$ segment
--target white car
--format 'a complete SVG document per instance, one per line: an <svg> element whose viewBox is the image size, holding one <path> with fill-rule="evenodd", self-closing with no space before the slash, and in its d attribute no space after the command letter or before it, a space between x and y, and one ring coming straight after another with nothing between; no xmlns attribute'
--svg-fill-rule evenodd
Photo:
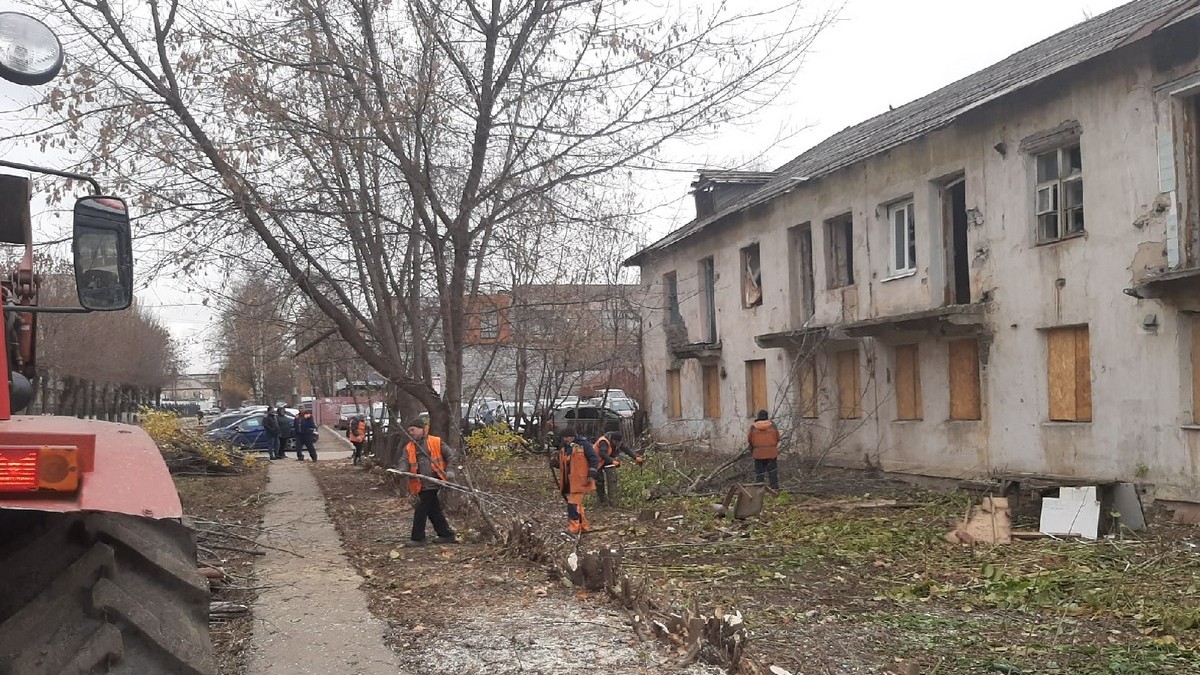
<svg viewBox="0 0 1200 675"><path fill-rule="evenodd" d="M631 418L638 409L636 402L631 399L625 398L608 398L607 400L600 398L594 398L589 400L589 404L594 406L607 408L616 412L623 418Z"/></svg>

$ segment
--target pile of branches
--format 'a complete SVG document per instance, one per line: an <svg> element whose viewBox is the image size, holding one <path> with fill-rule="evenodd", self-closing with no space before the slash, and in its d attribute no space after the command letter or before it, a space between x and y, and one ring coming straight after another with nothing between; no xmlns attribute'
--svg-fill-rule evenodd
<svg viewBox="0 0 1200 675"><path fill-rule="evenodd" d="M175 475L241 474L251 468L258 459L254 454L228 444L212 442L193 432L183 431L166 440L158 443L170 472Z"/></svg>
<svg viewBox="0 0 1200 675"><path fill-rule="evenodd" d="M261 527L219 520L189 518L188 523L197 537L197 562L201 575L208 579L213 598L210 604L210 623L226 621L249 615L255 589L249 577L231 571L230 560L251 558L265 555L265 549L270 547L259 542L265 530Z"/></svg>

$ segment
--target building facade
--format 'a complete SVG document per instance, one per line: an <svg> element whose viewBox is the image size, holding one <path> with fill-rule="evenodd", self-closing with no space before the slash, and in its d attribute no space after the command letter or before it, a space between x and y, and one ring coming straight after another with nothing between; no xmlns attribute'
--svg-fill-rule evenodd
<svg viewBox="0 0 1200 675"><path fill-rule="evenodd" d="M1200 501L1200 68L1200 11L1195 0L1140 0L1093 18L943 89L845 130L771 173L702 172L695 184L698 217L627 261L640 267L644 292L657 300L643 316L643 360L651 421L665 441L704 437L731 451L743 449L745 431L755 410L767 409L781 422L793 456L930 476L974 478L998 474L1088 480L1134 480L1153 486L1158 498Z"/></svg>

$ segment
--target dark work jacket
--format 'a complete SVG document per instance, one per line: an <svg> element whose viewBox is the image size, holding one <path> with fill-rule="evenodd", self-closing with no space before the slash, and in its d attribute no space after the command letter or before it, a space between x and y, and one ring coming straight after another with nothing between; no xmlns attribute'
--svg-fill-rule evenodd
<svg viewBox="0 0 1200 675"><path fill-rule="evenodd" d="M295 425L297 438L312 438L314 434L316 427L314 418L310 415L302 414L296 418Z"/></svg>
<svg viewBox="0 0 1200 675"><path fill-rule="evenodd" d="M280 436L280 426L278 417L275 413L265 415L263 424L265 432L269 436L276 437Z"/></svg>

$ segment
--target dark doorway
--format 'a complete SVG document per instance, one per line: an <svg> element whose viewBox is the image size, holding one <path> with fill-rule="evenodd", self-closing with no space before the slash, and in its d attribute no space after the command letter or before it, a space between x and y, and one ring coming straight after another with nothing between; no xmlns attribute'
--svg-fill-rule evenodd
<svg viewBox="0 0 1200 675"><path fill-rule="evenodd" d="M969 262L968 259L968 222L965 195L965 181L961 179L944 188L942 194L944 230L943 240L946 257L946 280L944 305L971 303Z"/></svg>

